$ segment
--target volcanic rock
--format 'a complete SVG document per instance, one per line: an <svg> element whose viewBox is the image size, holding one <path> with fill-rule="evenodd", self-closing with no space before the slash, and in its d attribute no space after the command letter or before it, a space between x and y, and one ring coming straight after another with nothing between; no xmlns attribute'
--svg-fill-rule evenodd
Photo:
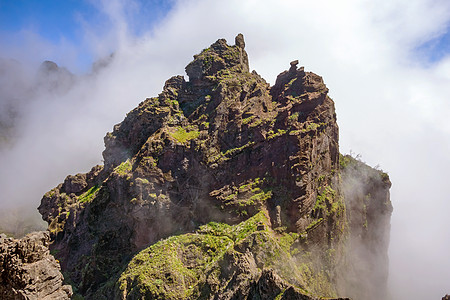
<svg viewBox="0 0 450 300"><path fill-rule="evenodd" d="M58 262L50 253L48 248L50 237L49 232L34 232L19 240L8 238L4 236L0 237L0 298L5 300L10 299L70 299L72 295L72 289L70 285L63 285L63 276L60 271L60 267Z"/></svg>
<svg viewBox="0 0 450 300"><path fill-rule="evenodd" d="M369 271L349 267L348 236L359 236L361 213L348 214L346 208L356 202L354 211L358 211L360 196L348 197L344 194L338 142L338 129L333 101L321 77L297 67L298 61L292 62L289 70L281 73L272 87L254 71L250 73L243 35L237 35L233 47L221 38L196 56L186 67L188 81L182 76L175 76L167 80L159 96L145 99L105 136L104 166L96 166L89 173L68 176L64 182L43 196L39 210L48 223L53 242L52 247L78 293L88 299L192 299L201 298L236 299L268 299L274 296L284 299L315 299L319 297L335 298L348 295L348 281L340 282L343 272L362 277ZM361 242L374 247L375 256L382 258L387 248L385 240L376 234L386 232L390 216L388 186L381 172L374 170L372 181L362 182L363 192L374 196L365 215L369 228ZM384 269L388 261L379 261Z"/></svg>

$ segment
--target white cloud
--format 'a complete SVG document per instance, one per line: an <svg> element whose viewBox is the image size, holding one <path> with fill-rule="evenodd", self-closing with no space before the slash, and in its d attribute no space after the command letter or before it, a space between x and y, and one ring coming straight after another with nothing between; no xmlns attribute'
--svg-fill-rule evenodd
<svg viewBox="0 0 450 300"><path fill-rule="evenodd" d="M437 299L449 292L450 262L447 257L450 246L449 196L445 189L449 176L450 125L447 120L450 113L450 55L430 66L423 63L428 60L415 56L415 48L445 32L450 21L450 3L446 1L420 0L368 1L236 1L183 0L176 2L166 18L138 39L128 35L127 23L130 17L123 2L102 2L102 7L114 22L111 31L87 31L85 42L98 55L108 53L108 49L116 49L116 59L108 68L96 76L84 80L65 96L55 100L39 99L30 108L23 139L18 142L15 152L2 156L2 166L7 163L8 171L1 171L1 184L11 186L11 194L24 198L37 207L42 193L63 180L66 174L84 171L100 160L103 135L131 109L146 97L158 95L166 79L173 75L184 74L184 67L196 53L223 36L232 44L236 34L242 32L245 36L251 67L273 84L278 73L288 68L291 60L298 59L305 68L323 76L336 105L340 130L341 151L347 152L351 149L372 165L380 164L392 177L392 197L394 208L391 245L391 282L394 299ZM65 45L50 45L48 52L57 57ZM19 178L26 189L19 187L15 178ZM39 40L31 43L40 45Z"/></svg>

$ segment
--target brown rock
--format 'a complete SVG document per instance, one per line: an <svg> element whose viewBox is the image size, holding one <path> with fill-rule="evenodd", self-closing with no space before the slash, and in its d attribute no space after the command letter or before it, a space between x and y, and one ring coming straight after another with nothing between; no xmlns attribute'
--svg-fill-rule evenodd
<svg viewBox="0 0 450 300"><path fill-rule="evenodd" d="M307 263L318 267L310 272L321 272L320 265L325 268L330 282L336 282L340 276L337 264L343 257L347 217L341 189L337 122L333 101L328 95L328 90L321 77L297 67L298 61L291 62L291 70L280 73L273 88L255 72L250 73L242 35L237 35L236 46L230 46L221 38L199 54L186 67L189 81L178 75L166 81L162 92L157 97L146 99L109 133L105 136L105 168L97 167L87 174L68 177L64 183L43 196L39 210L49 225L63 270L67 272L82 295L92 300L99 292L107 298L114 294L111 281L135 253L171 235L195 231L201 225L212 221L237 224L263 210L270 218L269 225L257 225L257 230L276 226L278 233L295 233L301 237L296 243L301 252L317 251ZM281 253L266 233L249 237L235 247L240 255L229 259L230 265L223 270L232 282L219 290L231 298L240 295L247 295L252 288L255 294L265 293L270 297L283 288L294 297L298 291L283 284L270 272L257 279L269 258L265 253ZM329 283L328 291L317 290L312 292L333 295L337 293ZM311 299L299 294L298 299ZM374 205L374 217L379 207ZM260 251L264 246L271 251ZM294 273L293 266L286 266Z"/></svg>
<svg viewBox="0 0 450 300"><path fill-rule="evenodd" d="M290 63L291 68L290 66L289 72L292 73L296 71L297 70L297 66L299 62L298 60L295 60Z"/></svg>
<svg viewBox="0 0 450 300"><path fill-rule="evenodd" d="M243 34L239 33L235 38L235 45L242 49L246 48L245 47L245 43Z"/></svg>
<svg viewBox="0 0 450 300"><path fill-rule="evenodd" d="M63 276L60 271L59 263L55 259L49 252L48 246L49 242L49 232L34 232L19 240L4 237L0 238L0 298L5 300L10 299L69 299L72 295L72 290L71 286L63 284Z"/></svg>

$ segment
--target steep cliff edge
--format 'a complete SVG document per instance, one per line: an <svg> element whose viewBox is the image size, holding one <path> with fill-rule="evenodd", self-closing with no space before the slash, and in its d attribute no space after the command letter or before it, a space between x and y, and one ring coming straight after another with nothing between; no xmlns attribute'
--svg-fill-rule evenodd
<svg viewBox="0 0 450 300"><path fill-rule="evenodd" d="M378 220L379 202L389 202L389 195L375 196L364 211L357 195L347 198L346 187L342 183L338 141L338 129L333 102L321 77L297 67L298 61L291 62L290 69L281 73L272 88L254 71L250 73L243 35L238 35L232 47L222 38L203 51L185 68L189 81L180 76L169 78L160 96L146 99L105 137L104 166L96 166L89 173L68 176L62 184L44 195L39 210L48 223L53 240L52 248L77 292L88 299L193 298L213 298L216 294L221 299L268 299L261 286L272 286L273 290L266 293L287 299L295 292L298 299L313 299L320 296L335 297L348 294L352 284L342 272L358 276L370 274L367 270L352 267L348 248L354 235L378 249L368 255L379 256L387 251L387 244L378 244L372 238L388 229L385 222L389 222L390 210L382 221ZM366 182L363 194L378 195L379 185ZM361 210L370 229L364 231L359 223ZM374 176L382 181L381 172L374 170ZM380 190L386 191L390 187L383 185ZM352 206L349 214L346 205Z"/></svg>
<svg viewBox="0 0 450 300"><path fill-rule="evenodd" d="M350 156L340 156L340 163L342 179L342 189L344 196L349 224L349 233L346 252L347 264L343 272L345 272L345 280L340 286L345 290L345 294L351 296L355 299L388 299L387 285L388 273L388 253L390 226L390 220L393 208L390 199L389 190L391 183L387 174L379 170L371 168L362 162Z"/></svg>

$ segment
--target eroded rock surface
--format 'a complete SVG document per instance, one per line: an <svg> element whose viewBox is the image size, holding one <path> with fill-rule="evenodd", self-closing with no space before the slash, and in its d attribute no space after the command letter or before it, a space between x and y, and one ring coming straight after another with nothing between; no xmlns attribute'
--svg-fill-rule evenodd
<svg viewBox="0 0 450 300"><path fill-rule="evenodd" d="M254 71L250 73L243 35L238 35L232 47L222 38L200 53L186 67L188 81L182 76L175 76L167 80L159 97L145 99L105 136L104 166L96 166L89 173L70 176L59 186L44 195L39 210L49 225L58 259L79 293L89 299L117 299L164 298L168 299L199 298L242 299L252 293L263 298L262 290L270 286L266 295L300 293L297 299L313 299L317 297L338 297L340 273L345 265L345 246L349 229L340 174L338 134L334 104L321 77L297 67L299 61L292 61L289 70L280 73L273 88ZM261 270L274 269L269 275Z"/></svg>
<svg viewBox="0 0 450 300"><path fill-rule="evenodd" d="M44 299L48 300L53 299L70 299L72 295L72 289L70 285L63 285L63 276L60 271L59 263L55 259L50 253L48 248L50 237L49 232L35 232L30 234L19 240L17 240L3 236L0 237L0 298L5 300L10 299Z"/></svg>

